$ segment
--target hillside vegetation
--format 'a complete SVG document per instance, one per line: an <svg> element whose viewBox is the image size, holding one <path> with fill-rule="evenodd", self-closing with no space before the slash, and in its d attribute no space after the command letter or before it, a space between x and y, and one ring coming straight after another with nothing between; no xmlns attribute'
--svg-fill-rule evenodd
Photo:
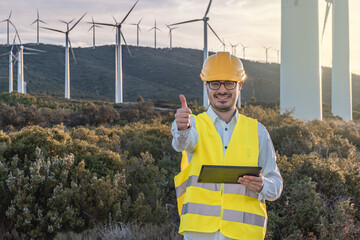
<svg viewBox="0 0 360 240"><path fill-rule="evenodd" d="M173 105L173 110L168 111L158 110L152 102L140 100L134 103L117 105L99 101L95 103L79 100L57 102L54 98L46 96L41 98L13 93L0 95L0 224L0 239L99 239L180 239L177 230L179 219L177 212L173 177L179 172L181 155L172 149L170 128L177 105ZM279 108L264 108L260 106L247 105L239 110L244 115L258 119L268 129L277 152L277 160L284 182L284 191L276 202L267 202L269 221L267 239L360 239L360 156L358 150L360 146L359 124L344 122L335 118L319 121L304 122L293 118L289 113L279 114ZM195 114L204 110L191 101L189 106Z"/></svg>
<svg viewBox="0 0 360 240"><path fill-rule="evenodd" d="M187 98L192 101L202 102L202 83L199 76L202 65L203 57L202 51L193 49L175 48L171 50L167 48L159 49L130 46L132 56L131 58L125 46L123 46L123 85L125 102L135 102L140 95L147 100L177 103L179 93L186 93ZM115 47L111 44L95 48L74 48L77 64L70 57L71 87L71 97L77 99L108 100L114 103L115 85ZM25 73L25 80L28 84L27 89L30 94L44 94L54 96L64 96L64 47L54 45L40 44L39 46L28 44L27 46L47 51L38 55L25 55L24 62L26 66ZM273 63L268 64L254 61L242 60L248 77L243 87L242 94L242 100L246 102L254 98L258 102L273 102L278 103L280 94L280 65ZM322 71L323 100L325 104L331 104L331 69L324 67ZM0 92L8 92L8 57L4 56L0 58ZM354 110L360 111L360 75L352 75L353 91L353 100ZM0 53L5 53L11 49L0 44ZM15 91L17 86L16 79L17 69L15 65L14 69ZM307 93L299 93L305 96Z"/></svg>

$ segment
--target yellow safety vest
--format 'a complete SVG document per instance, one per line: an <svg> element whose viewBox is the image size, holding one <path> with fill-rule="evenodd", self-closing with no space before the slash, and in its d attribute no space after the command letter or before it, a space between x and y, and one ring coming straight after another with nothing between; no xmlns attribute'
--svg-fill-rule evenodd
<svg viewBox="0 0 360 240"><path fill-rule="evenodd" d="M198 183L198 178L200 171L202 165L256 166L258 166L258 161L259 149L257 127L257 121L240 114L234 130L224 158L222 141L211 119L205 112L195 117L197 131L199 135L198 143L195 149L191 162L187 165L182 162L182 170L175 178L175 184L180 222L179 233L190 231L209 233L215 232L219 230L224 236L235 239L264 239L266 233L267 217L265 202L258 201L258 194L248 189L243 184L228 184Z"/></svg>

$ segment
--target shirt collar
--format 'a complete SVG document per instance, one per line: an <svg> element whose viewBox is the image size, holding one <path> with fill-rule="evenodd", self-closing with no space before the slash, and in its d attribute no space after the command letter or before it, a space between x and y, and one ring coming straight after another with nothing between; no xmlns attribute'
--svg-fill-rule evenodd
<svg viewBox="0 0 360 240"><path fill-rule="evenodd" d="M207 111L207 113L208 115L214 124L217 119L223 121L224 121L223 119L216 114L211 105L209 105L209 107ZM239 109L235 108L235 113L230 122L234 120L235 120L236 123L239 115L239 114L238 110Z"/></svg>

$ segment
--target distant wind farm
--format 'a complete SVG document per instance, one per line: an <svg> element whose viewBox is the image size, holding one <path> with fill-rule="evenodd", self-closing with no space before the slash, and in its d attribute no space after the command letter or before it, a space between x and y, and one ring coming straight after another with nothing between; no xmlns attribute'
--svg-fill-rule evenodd
<svg viewBox="0 0 360 240"><path fill-rule="evenodd" d="M313 40L308 44L318 45L314 48L300 47L288 44L289 42L296 43L290 38L285 36L295 35L291 31L295 26L306 31L307 27L301 27L303 23L302 14L298 20L296 15L301 12L302 7L306 7L310 9L319 9L319 4L323 1L317 1L301 0L290 2L283 0L281 4L287 7L281 12L282 18L281 30L282 36L281 47L269 47L273 45L268 42L264 42L260 44L251 44L251 50L262 48L266 55L258 60L267 63L275 62L280 63L287 59L286 65L281 64L281 92L286 93L281 95L282 103L287 102L280 105L283 110L295 108L295 115L300 118L305 119L321 119L321 115L297 115L297 110L307 106L303 101L294 100L286 100L288 96L296 96L293 94L289 94L288 90L293 88L294 83L288 84L289 78L287 71L292 69L302 58L301 62L306 62L311 54L303 54L309 49L314 53L318 52L320 56L320 40L316 38L308 38ZM333 9L332 21L334 36L343 36L339 38L334 37L333 48L333 73L334 79L347 75L346 82L350 84L340 84L333 80L334 88L343 90L333 92L333 101L334 111L340 116L351 121L351 93L350 61L349 48L349 0L341 1L336 0L332 1L326 0L325 18L322 31L319 28L308 30L308 36L322 32L322 39L326 31L326 24L331 8ZM149 2L143 3L138 1L134 1L130 8L120 22L113 16L114 23L109 23L105 22L100 18L95 16L96 22L93 14L88 21L83 21L90 25L88 32L92 32L92 46L94 50L98 43L94 40L98 37L100 27L111 27L116 30L115 37L115 103L123 103L123 84L122 39L127 47L130 57L131 53L123 33L123 26L128 25L136 25L136 46L142 45L140 23L149 23L152 17L154 25L148 31L154 31L153 45L156 50L160 36L156 32L162 33L157 20L154 16L142 15L137 22L125 23L131 13L136 13L136 7L140 7L140 12L143 12L142 4L149 6ZM167 47L171 50L174 46L174 38L180 37L188 26L193 25L188 23L202 22L203 26L203 31L197 26L196 36L203 36L203 60L207 59L209 52L209 43L208 28L213 33L215 38L221 43L220 48L217 44L212 44L211 48L217 51L224 50L230 51L233 55L237 55L236 48L241 42L242 50L242 59L246 59L245 51L249 48L245 37L239 37L235 40L222 30L219 35L209 23L209 16L213 1L203 1L198 5L207 6L203 17L187 20L172 18L172 22L167 20L164 24L168 29L167 36L168 40L161 40L162 42L167 41ZM18 16L14 17L19 8L11 8L0 23L3 24L1 36L5 36L4 43L9 48L8 52L0 53L3 56L9 55L9 92L13 91L13 82L12 69L14 64L18 63L18 90L21 94L26 92L25 86L26 82L24 78L24 56L23 50L28 50L33 52L28 54L37 54L41 53L35 49L30 50L24 47L19 35L19 24L15 27L14 22L18 20ZM58 20L66 25L66 30L61 30L58 28L50 27L52 19L48 19L45 17L40 18L39 9L35 9L37 18L29 25L26 28L30 29L32 25L36 24L36 39L36 46L43 42L41 36L48 40L48 32L56 32L65 34L65 77L64 81L65 89L65 98L71 98L70 93L70 64L69 51L71 51L75 65L77 62L69 35L81 29L82 25L73 30L85 17L86 13L78 19L74 18L70 20ZM228 14L224 12L220 12L212 15L213 23L217 23L221 18L225 18ZM204 84L203 89L203 106L208 108L208 100ZM320 57L315 59L319 59L319 63L315 63L311 66L320 70ZM344 104L346 105L346 113L340 110ZM15 33L12 45L9 37ZM344 58L349 60L339 62L335 60ZM48 16L45 11L41 11L42 16ZM337 17L337 12L341 12L343 17ZM319 21L318 14L312 20ZM173 33L174 28L178 28L174 37ZM301 42L299 46L304 43L303 39L298 38ZM230 20L227 24L231 27L236 27L231 25ZM292 66L292 59L297 59ZM194 16L199 13L192 11ZM300 52L292 51L297 48ZM225 44L225 41L229 42L229 46ZM180 43L176 47L183 47ZM321 101L314 105L321 105ZM321 99L321 96L316 96L317 99ZM218 4L214 8L220 8ZM25 28L21 26L22 32ZM124 2L120 4L124 7ZM311 77L311 72L307 76ZM305 69L300 66L299 69ZM187 14L185 19L190 15ZM298 35L301 31L296 32ZM173 11L169 8L169 12ZM97 32L95 28L99 28ZM335 34L338 30L339 34ZM346 96L346 100L342 99Z"/></svg>

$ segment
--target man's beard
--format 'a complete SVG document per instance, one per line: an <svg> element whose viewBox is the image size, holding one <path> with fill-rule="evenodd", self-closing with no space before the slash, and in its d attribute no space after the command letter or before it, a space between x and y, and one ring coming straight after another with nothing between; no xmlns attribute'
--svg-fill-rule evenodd
<svg viewBox="0 0 360 240"><path fill-rule="evenodd" d="M216 94L211 97L214 102L213 104L210 100L210 105L212 106L214 110L221 112L226 112L231 110L234 109L236 101L236 97L233 99L234 101L227 103L230 105L224 106L219 107L215 105L215 97L218 96L229 96L229 99L231 99L233 95L234 94L226 93L222 94L218 93L219 94ZM208 94L209 96L209 91Z"/></svg>

